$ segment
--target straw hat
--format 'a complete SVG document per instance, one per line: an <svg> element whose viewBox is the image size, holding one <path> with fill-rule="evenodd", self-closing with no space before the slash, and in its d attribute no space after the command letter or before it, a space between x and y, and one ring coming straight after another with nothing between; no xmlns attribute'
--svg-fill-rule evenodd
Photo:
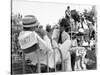
<svg viewBox="0 0 100 75"><path fill-rule="evenodd" d="M23 27L34 27L39 25L39 23L35 16L33 15L27 15L22 19L23 25Z"/></svg>
<svg viewBox="0 0 100 75"><path fill-rule="evenodd" d="M20 32L18 39L19 41L19 43L21 47L21 49L26 49L31 47L37 43L37 39L35 33L36 32L28 31L24 31ZM23 26L22 24L23 28L25 27L26 28L34 27L39 25L39 23L35 16L31 15L26 15L22 20Z"/></svg>

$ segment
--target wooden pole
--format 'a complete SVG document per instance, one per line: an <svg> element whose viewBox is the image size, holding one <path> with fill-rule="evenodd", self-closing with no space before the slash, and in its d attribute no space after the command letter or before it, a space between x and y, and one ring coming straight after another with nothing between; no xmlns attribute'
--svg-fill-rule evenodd
<svg viewBox="0 0 100 75"><path fill-rule="evenodd" d="M40 56L39 58L40 54L40 48L37 52L37 56L38 64L38 73L41 73L41 69L40 62Z"/></svg>
<svg viewBox="0 0 100 75"><path fill-rule="evenodd" d="M23 65L23 74L25 74L25 54L23 50L22 49L22 53Z"/></svg>
<svg viewBox="0 0 100 75"><path fill-rule="evenodd" d="M72 40L72 24L70 20L71 32L71 42Z"/></svg>
<svg viewBox="0 0 100 75"><path fill-rule="evenodd" d="M49 62L48 53L50 52L47 52L47 72L49 72Z"/></svg>
<svg viewBox="0 0 100 75"><path fill-rule="evenodd" d="M54 50L54 63L55 73L56 71L56 59L55 48Z"/></svg>

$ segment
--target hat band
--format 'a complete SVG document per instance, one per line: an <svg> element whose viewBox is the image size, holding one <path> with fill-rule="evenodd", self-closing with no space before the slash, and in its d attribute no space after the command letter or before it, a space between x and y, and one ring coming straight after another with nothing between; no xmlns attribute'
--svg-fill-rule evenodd
<svg viewBox="0 0 100 75"><path fill-rule="evenodd" d="M23 25L31 25L36 23L36 20L35 22L27 23L23 23Z"/></svg>

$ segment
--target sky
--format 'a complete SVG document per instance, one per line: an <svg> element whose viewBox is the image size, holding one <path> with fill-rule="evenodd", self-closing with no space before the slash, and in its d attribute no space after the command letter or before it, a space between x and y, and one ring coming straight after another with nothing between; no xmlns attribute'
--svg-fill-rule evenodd
<svg viewBox="0 0 100 75"><path fill-rule="evenodd" d="M12 12L15 14L19 13L23 15L23 16L26 15L32 15L36 16L36 17L42 26L43 24L44 27L48 24L52 25L50 26L57 24L59 19L60 19L65 16L65 11L68 5L69 7L70 5L70 9L76 9L76 10L81 12L85 9L91 10L89 9L91 9L91 5L84 5L74 4L60 3L55 3L41 2L32 1L22 0L24 1L20 0L12 0Z"/></svg>

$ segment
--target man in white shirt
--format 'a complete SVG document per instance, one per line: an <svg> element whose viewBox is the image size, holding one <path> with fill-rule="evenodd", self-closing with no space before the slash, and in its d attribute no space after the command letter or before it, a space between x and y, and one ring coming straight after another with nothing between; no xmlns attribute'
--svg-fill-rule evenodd
<svg viewBox="0 0 100 75"><path fill-rule="evenodd" d="M69 34L66 32L65 33L65 29L64 26L60 26L60 30L59 28L55 28L52 35L52 40L53 48L59 48L61 51L64 63L64 64L65 69L64 67L65 71L71 71L72 70L71 67L71 61L69 49L71 48L71 42Z"/></svg>
<svg viewBox="0 0 100 75"><path fill-rule="evenodd" d="M25 55L25 60L29 60L28 59L32 61L31 64L36 65L40 62L40 64L42 64L46 65L51 68L54 68L54 60L53 53L54 55L53 50L51 44L51 42L46 33L47 32L42 29L39 29L38 26L39 24L35 16L31 15L27 15L29 16L25 16L23 20L23 31L21 31L18 38L21 49L24 51ZM47 59L47 55L48 53L48 57ZM48 58L48 62L47 60Z"/></svg>

